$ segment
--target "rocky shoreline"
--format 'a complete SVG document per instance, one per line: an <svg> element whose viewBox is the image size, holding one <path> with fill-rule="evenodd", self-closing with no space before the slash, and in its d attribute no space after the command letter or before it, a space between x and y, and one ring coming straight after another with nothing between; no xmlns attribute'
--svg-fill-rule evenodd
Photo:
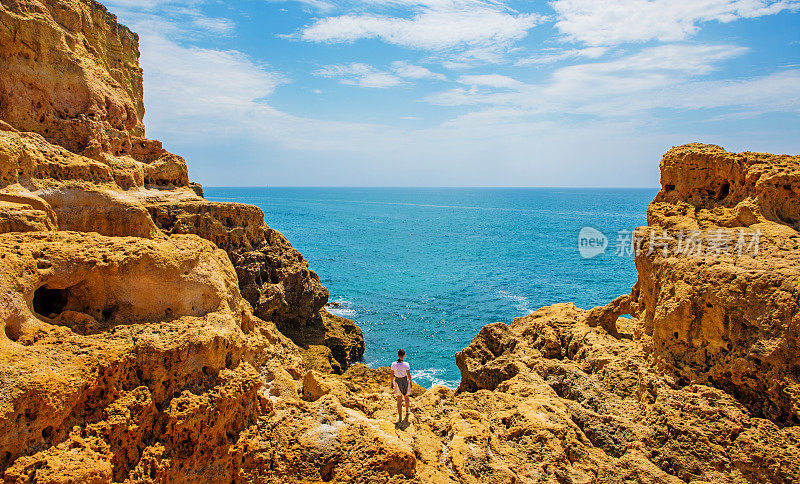
<svg viewBox="0 0 800 484"><path fill-rule="evenodd" d="M487 325L455 358L462 375L460 388L416 389L409 425L395 427L393 398L385 388L386 371L358 365L365 345L358 325L325 311L329 293L304 259L281 234L265 225L263 213L255 206L205 201L201 186L191 182L185 161L146 137L137 36L94 0L14 0L0 2L0 282L0 473L6 482L562 482L800 482L800 371L797 261L800 223L800 157L728 152L716 146L692 144L671 149L661 160L661 190L648 208L648 223L632 240L638 279L631 292L588 312L568 303L546 307L511 322ZM721 250L721 237L734 243L741 232L760 235L756 251ZM716 247L716 252L685 252L686 234L700 247Z"/></svg>

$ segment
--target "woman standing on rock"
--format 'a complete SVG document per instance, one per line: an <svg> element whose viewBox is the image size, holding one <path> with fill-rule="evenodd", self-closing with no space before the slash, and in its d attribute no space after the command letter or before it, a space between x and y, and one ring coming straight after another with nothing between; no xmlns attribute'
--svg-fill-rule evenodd
<svg viewBox="0 0 800 484"><path fill-rule="evenodd" d="M405 354L404 349L398 349L398 360L392 363L391 368L392 371L391 376L390 385L397 400L398 422L402 422L402 405L403 397L405 400L406 421L408 417L410 398L412 384L409 364L403 361Z"/></svg>

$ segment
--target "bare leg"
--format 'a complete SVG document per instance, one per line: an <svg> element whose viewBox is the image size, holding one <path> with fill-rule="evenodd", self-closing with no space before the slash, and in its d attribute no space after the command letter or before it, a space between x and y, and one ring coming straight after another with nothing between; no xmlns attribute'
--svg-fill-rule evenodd
<svg viewBox="0 0 800 484"><path fill-rule="evenodd" d="M405 396L405 406L406 416L406 420L408 420L409 412L410 399L409 396ZM399 398L398 400L398 406L400 405Z"/></svg>
<svg viewBox="0 0 800 484"><path fill-rule="evenodd" d="M396 397L397 401L397 402L398 421L402 421L402 396L399 395Z"/></svg>

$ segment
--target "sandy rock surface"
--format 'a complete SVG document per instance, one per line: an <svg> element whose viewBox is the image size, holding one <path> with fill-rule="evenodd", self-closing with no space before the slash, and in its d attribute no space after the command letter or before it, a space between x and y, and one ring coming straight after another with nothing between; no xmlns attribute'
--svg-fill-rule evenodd
<svg viewBox="0 0 800 484"><path fill-rule="evenodd" d="M631 294L635 313L642 323L640 330L652 339L653 358L660 368L682 382L710 384L737 396L755 415L771 419L782 425L800 425L800 401L798 336L800 332L800 308L797 297L800 292L800 224L800 157L750 153L729 153L716 146L694 144L671 149L662 159L662 189L648 209L648 227L640 231L642 252L635 258L639 278ZM650 233L669 237L667 254L659 247L649 255ZM689 251L685 250L693 235L696 243Z"/></svg>
<svg viewBox="0 0 800 484"><path fill-rule="evenodd" d="M314 356L340 372L363 355L363 338L359 329L347 320L336 321L321 314L329 293L304 259L281 234L265 225L262 211L251 205L209 202L202 197L202 187L189 181L185 160L163 149L160 142L144 138L142 72L138 64L138 37L123 26L99 3L89 0L16 0L0 2L0 147L0 233L50 230L92 232L115 237L129 236L154 239L174 234L193 234L210 241L226 251L235 268L242 296L250 303L257 317L277 323L284 332L304 333L321 332L302 346L331 344L329 353L322 349Z"/></svg>
<svg viewBox="0 0 800 484"><path fill-rule="evenodd" d="M486 325L454 359L463 374L459 389L413 387L411 415L398 422L387 369L350 364L364 353L363 335L354 323L323 310L329 294L305 260L280 233L267 227L258 207L206 201L199 185L190 182L185 161L144 136L141 70L138 65L138 39L101 5L90 0L0 0L0 327L0 474L6 483L165 482L561 483L800 482L800 387L798 383L798 286L799 157L731 152L709 145L687 145L670 150L661 161L662 189L648 209L648 227L639 229L634 244L639 279L631 292L588 312L567 303L546 307L513 322ZM723 235L735 242L741 231L760 234L758 250L722 250ZM691 234L696 252L688 251L682 234ZM650 251L650 233L665 237Z"/></svg>

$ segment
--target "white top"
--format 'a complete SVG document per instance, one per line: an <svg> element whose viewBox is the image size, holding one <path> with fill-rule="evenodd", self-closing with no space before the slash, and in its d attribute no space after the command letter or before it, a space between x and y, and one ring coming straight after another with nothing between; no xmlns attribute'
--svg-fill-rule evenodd
<svg viewBox="0 0 800 484"><path fill-rule="evenodd" d="M410 365L406 362L400 362L396 361L392 363L391 368L395 377L401 378L407 376L410 369Z"/></svg>

